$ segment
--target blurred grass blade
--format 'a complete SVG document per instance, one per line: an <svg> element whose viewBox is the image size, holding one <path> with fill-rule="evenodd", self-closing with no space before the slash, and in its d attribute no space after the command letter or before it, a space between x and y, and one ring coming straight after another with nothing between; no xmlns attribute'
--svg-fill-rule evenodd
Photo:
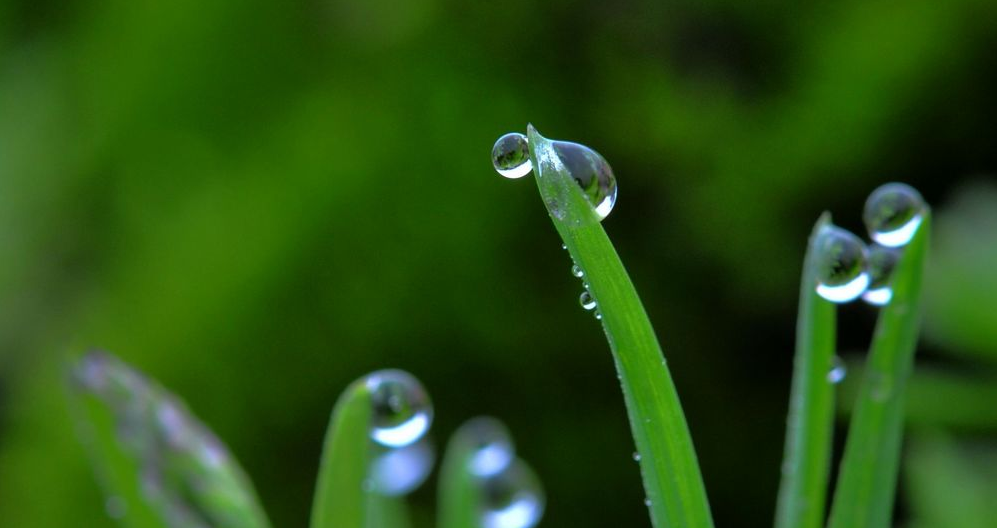
<svg viewBox="0 0 997 528"><path fill-rule="evenodd" d="M832 445L834 409L834 385L827 380L835 352L835 331L836 309L834 304L816 294L817 267L814 243L821 230L830 224L830 215L826 213L818 220L809 240L802 274L796 335L796 349L781 482L775 520L775 528L818 528L824 525L826 497Z"/></svg>
<svg viewBox="0 0 997 528"><path fill-rule="evenodd" d="M655 335L642 305L621 261L602 227L594 210L548 140L530 126L528 130L529 148L540 193L556 229L575 262L584 272L589 289L602 314L602 322L619 373L632 431L641 460L640 465L652 522L656 528L708 527L713 525L705 490L690 435L673 382Z"/></svg>
<svg viewBox="0 0 997 528"><path fill-rule="evenodd" d="M110 514L121 519L126 525L146 527L267 528L269 524L247 477L219 440L189 412L181 401L131 367L114 357L104 353L91 353L79 361L73 369L73 380L81 405L76 406L81 427L96 459L97 471L109 494L107 506Z"/></svg>
<svg viewBox="0 0 997 528"><path fill-rule="evenodd" d="M849 430L829 522L829 528L887 528L891 520L900 454L906 382L911 373L919 326L922 270L931 226L931 214L926 211L920 228L904 252L894 272L892 300L880 313Z"/></svg>
<svg viewBox="0 0 997 528"><path fill-rule="evenodd" d="M368 492L365 488L371 457L369 429L371 417L370 393L361 379L350 385L340 397L334 409L326 435L316 489L312 507L311 528L365 528L367 521Z"/></svg>
<svg viewBox="0 0 997 528"><path fill-rule="evenodd" d="M367 493L367 509L366 528L411 528L407 504L403 497L388 496L378 493Z"/></svg>
<svg viewBox="0 0 997 528"><path fill-rule="evenodd" d="M441 466L438 487L438 528L473 528L480 525L480 494L473 474L468 470L470 462L478 447L472 432L465 425L456 431L449 442Z"/></svg>

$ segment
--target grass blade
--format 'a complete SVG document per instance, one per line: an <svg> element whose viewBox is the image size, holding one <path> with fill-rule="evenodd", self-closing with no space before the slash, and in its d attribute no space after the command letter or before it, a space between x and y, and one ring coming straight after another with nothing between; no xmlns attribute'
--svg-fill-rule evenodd
<svg viewBox="0 0 997 528"><path fill-rule="evenodd" d="M121 516L125 525L148 528L160 526L202 528L267 528L269 524L247 477L219 440L189 412L181 401L154 382L116 358L105 353L91 353L79 361L73 369L74 388L78 390L77 407L80 426L97 462L97 471L108 493L113 517Z"/></svg>
<svg viewBox="0 0 997 528"><path fill-rule="evenodd" d="M775 528L818 528L824 525L825 507L831 456L834 415L834 385L827 380L835 352L836 307L816 293L817 267L814 243L820 232L830 224L830 215L825 213L818 221L809 240L801 281L793 376L782 475L775 520Z"/></svg>
<svg viewBox="0 0 997 528"><path fill-rule="evenodd" d="M479 446L473 431L465 425L456 431L449 442L441 466L438 487L438 528L465 528L479 526L481 508L479 487L476 483L476 478L468 469L472 458Z"/></svg>
<svg viewBox="0 0 997 528"><path fill-rule="evenodd" d="M689 431L676 391L656 337L631 281L592 207L553 149L551 143L530 126L528 132L530 153L540 193L556 229L575 262L584 272L590 291L602 314L602 322L620 377L632 431L639 454L643 481L653 525L658 528L709 527L713 525L705 490Z"/></svg>
<svg viewBox="0 0 997 528"><path fill-rule="evenodd" d="M310 528L364 528L367 522L366 511L368 500L364 483L367 478L371 455L369 429L371 417L371 406L370 393L361 379L350 385L340 397L333 411L325 440L312 509Z"/></svg>
<svg viewBox="0 0 997 528"><path fill-rule="evenodd" d="M829 528L885 528L890 525L899 464L906 384L911 372L919 327L922 271L930 230L930 213L926 211L920 228L904 252L894 272L892 301L880 313L850 426L829 522Z"/></svg>

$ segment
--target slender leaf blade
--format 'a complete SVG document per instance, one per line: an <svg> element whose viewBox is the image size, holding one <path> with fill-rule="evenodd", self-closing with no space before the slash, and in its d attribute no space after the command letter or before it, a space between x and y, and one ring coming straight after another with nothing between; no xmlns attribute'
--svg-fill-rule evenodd
<svg viewBox="0 0 997 528"><path fill-rule="evenodd" d="M781 482L775 520L775 528L818 528L823 526L831 456L834 419L834 386L827 379L835 352L835 331L836 309L834 304L816 294L817 266L814 249L817 236L830 224L830 215L825 213L818 221L808 242L801 282L796 337L794 367Z"/></svg>
<svg viewBox="0 0 997 528"><path fill-rule="evenodd" d="M575 262L584 271L590 292L601 310L602 322L619 374L632 431L639 454L643 481L653 525L658 528L712 527L713 523L704 486L687 424L666 362L644 309L625 269L592 207L550 144L530 125L528 135L531 158L541 196L556 229Z"/></svg>

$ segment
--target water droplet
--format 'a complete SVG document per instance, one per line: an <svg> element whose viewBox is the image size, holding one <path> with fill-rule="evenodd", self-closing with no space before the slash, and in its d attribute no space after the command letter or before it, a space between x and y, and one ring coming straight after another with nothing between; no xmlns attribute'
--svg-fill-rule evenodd
<svg viewBox="0 0 997 528"><path fill-rule="evenodd" d="M892 298L892 289L891 284L892 274L901 254L900 250L875 244L869 248L867 255L867 267L870 278L870 283L867 290L862 295L863 300L869 304L877 306L883 306L889 303Z"/></svg>
<svg viewBox="0 0 997 528"><path fill-rule="evenodd" d="M601 320L603 316L602 317L601 311L597 310L596 309L593 313L593 317L594 316L596 320Z"/></svg>
<svg viewBox="0 0 997 528"><path fill-rule="evenodd" d="M847 372L846 366L840 357L836 356L833 356L830 370L828 372L826 378L829 383L833 384L837 384L845 379Z"/></svg>
<svg viewBox="0 0 997 528"><path fill-rule="evenodd" d="M578 278L582 278L584 275L584 271L576 264L574 265L573 265L571 269L571 273L574 277Z"/></svg>
<svg viewBox="0 0 997 528"><path fill-rule="evenodd" d="M617 182L610 166L602 156L590 148L577 143L562 141L552 141L552 147L568 171L579 185L601 221L606 218L614 207L617 196Z"/></svg>
<svg viewBox="0 0 997 528"><path fill-rule="evenodd" d="M567 245L563 243L561 245L561 249L563 250L567 250Z"/></svg>
<svg viewBox="0 0 997 528"><path fill-rule="evenodd" d="M865 271L866 263L866 250L863 241L850 232L835 226L827 226L819 233L814 243L814 247L817 270L817 293L827 300L836 303L848 302L860 296L866 289L869 283L869 274Z"/></svg>
<svg viewBox="0 0 997 528"><path fill-rule="evenodd" d="M472 442L475 450L469 461L469 471L479 477L489 477L504 471L514 460L514 447L507 429L499 420L489 417L477 417L467 422L462 428L467 431L469 441Z"/></svg>
<svg viewBox="0 0 997 528"><path fill-rule="evenodd" d="M518 458L503 471L482 480L483 504L481 522L482 528L529 528L537 524L542 516L545 500L539 481L529 467Z"/></svg>
<svg viewBox="0 0 997 528"><path fill-rule="evenodd" d="M639 462L641 459L641 455L637 452L635 451L632 455L633 460Z"/></svg>
<svg viewBox="0 0 997 528"><path fill-rule="evenodd" d="M906 245L912 239L923 219L924 203L923 199L917 191L908 185L900 183L889 183L879 187L871 193L865 204L863 218L872 239L879 244L889 247L900 247Z"/></svg>
<svg viewBox="0 0 997 528"><path fill-rule="evenodd" d="M644 504L647 507L651 507L653 503L651 499L650 498L646 498L645 497Z"/></svg>
<svg viewBox="0 0 997 528"><path fill-rule="evenodd" d="M530 159L528 143L525 135L518 133L507 133L499 138L495 143L492 150L492 159L493 165L497 172L504 177L512 179L520 178L532 172L532 164Z"/></svg>
<svg viewBox="0 0 997 528"><path fill-rule="evenodd" d="M590 293L586 290L587 291L583 291L579 298L579 302L583 309L588 310L593 310L598 305Z"/></svg>
<svg viewBox="0 0 997 528"><path fill-rule="evenodd" d="M373 461L370 468L370 491L389 496L398 496L410 493L424 482L431 472L435 457L435 450L426 436L421 440L400 448L385 448Z"/></svg>
<svg viewBox="0 0 997 528"><path fill-rule="evenodd" d="M375 372L367 376L364 383L370 394L373 410L371 435L373 440L388 447L401 447L415 442L427 431L432 421L433 411L428 395L418 380L408 373L400 370L389 369Z"/></svg>

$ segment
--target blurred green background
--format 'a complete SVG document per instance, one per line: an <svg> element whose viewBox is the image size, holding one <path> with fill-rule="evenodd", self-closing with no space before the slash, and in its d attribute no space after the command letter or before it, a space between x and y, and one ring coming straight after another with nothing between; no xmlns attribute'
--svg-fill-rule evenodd
<svg viewBox="0 0 997 528"><path fill-rule="evenodd" d="M578 285L531 180L505 181L490 168L489 151L497 136L535 124L544 135L592 145L611 162L621 185L616 208L604 224L634 279L665 348L692 429L718 526L763 526L772 518L784 434L799 272L806 237L820 212L828 208L839 224L861 233L860 212L866 194L883 181L902 180L918 187L937 211L923 339L910 405L910 426L898 508L899 524L923 527L989 526L997 490L997 49L997 3L991 0L832 2L534 2L175 0L171 2L0 0L0 525L13 527L112 526L68 416L64 386L66 359L95 346L113 351L177 392L226 442L248 470L276 527L306 525L322 437L332 404L348 382L375 368L402 367L418 376L434 396L438 445L465 419L484 412L505 420L547 487L547 527L649 526L619 387L600 327L577 306ZM840 311L842 355L858 360L868 341L876 312L851 304ZM420 526L432 525L434 482L411 497Z"/></svg>

